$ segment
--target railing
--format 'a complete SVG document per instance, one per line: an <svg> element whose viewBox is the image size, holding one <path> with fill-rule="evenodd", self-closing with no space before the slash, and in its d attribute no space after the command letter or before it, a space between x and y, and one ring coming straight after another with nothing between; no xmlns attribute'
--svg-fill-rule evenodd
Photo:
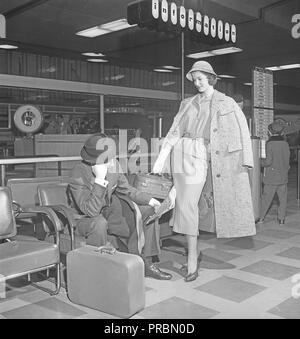
<svg viewBox="0 0 300 339"><path fill-rule="evenodd" d="M27 157L27 156L2 159L0 158L1 179L0 184L1 186L5 186L6 170L5 166L7 165L30 164L56 162L58 163L58 175L61 176L61 163L71 161L80 161L82 160L81 156L70 156L62 157L49 155L47 156L38 155L36 156ZM157 157L157 153L137 153L139 158L151 158L152 160ZM122 160L128 159L128 155L122 155L117 157L120 163L122 168ZM151 163L151 159L150 162L147 161L146 160L147 168L149 163ZM150 169L148 167L147 171Z"/></svg>
<svg viewBox="0 0 300 339"><path fill-rule="evenodd" d="M83 159L79 156L60 157L58 156L33 156L31 157L17 157L9 159L0 159L1 175L1 183L0 181L1 186L4 186L5 184L6 170L5 166L7 165L28 164L29 164L56 162L58 163L58 175L61 175L61 162L82 160Z"/></svg>

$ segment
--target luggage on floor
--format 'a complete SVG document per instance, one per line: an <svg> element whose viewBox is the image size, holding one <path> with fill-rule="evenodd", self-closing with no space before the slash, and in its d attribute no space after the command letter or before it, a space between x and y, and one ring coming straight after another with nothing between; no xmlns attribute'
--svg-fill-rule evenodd
<svg viewBox="0 0 300 339"><path fill-rule="evenodd" d="M100 251L97 247L91 246L85 246L74 250L67 253L67 283L68 297L72 302L104 312L124 318L128 318L137 312L143 309L145 305L144 263L140 256L116 251L112 254Z"/></svg>
<svg viewBox="0 0 300 339"><path fill-rule="evenodd" d="M135 187L140 191L148 193L153 196L151 197L165 199L167 196L170 190L173 185L172 181L162 176L155 175L151 174L137 174L134 183L134 187Z"/></svg>

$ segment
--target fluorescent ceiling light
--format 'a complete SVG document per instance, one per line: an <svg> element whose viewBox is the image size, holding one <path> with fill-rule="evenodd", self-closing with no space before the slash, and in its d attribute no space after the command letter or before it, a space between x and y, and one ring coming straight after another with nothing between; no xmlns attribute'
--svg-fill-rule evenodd
<svg viewBox="0 0 300 339"><path fill-rule="evenodd" d="M78 32L75 34L81 36L88 37L92 38L97 36L102 35L129 28L136 26L137 25L129 25L127 21L127 19L120 19L115 21L104 24L97 26L92 27Z"/></svg>
<svg viewBox="0 0 300 339"><path fill-rule="evenodd" d="M252 83L246 83L248 82L244 83L244 85L248 86L252 86Z"/></svg>
<svg viewBox="0 0 300 339"><path fill-rule="evenodd" d="M222 75L218 75L219 78L236 78L236 76L228 75L224 75L226 74Z"/></svg>
<svg viewBox="0 0 300 339"><path fill-rule="evenodd" d="M166 81L168 82L164 82L163 81L162 86L166 87L169 86L176 84L176 82L172 81Z"/></svg>
<svg viewBox="0 0 300 339"><path fill-rule="evenodd" d="M171 66L162 66L163 68L173 70L179 70L180 68L179 67Z"/></svg>
<svg viewBox="0 0 300 339"><path fill-rule="evenodd" d="M187 55L187 57L191 58L196 59L204 58L213 56L215 55L210 52L207 51L203 52L195 53Z"/></svg>
<svg viewBox="0 0 300 339"><path fill-rule="evenodd" d="M243 51L242 50L242 49L235 47L227 47L229 48L225 48L213 50L210 52L213 53L215 55L219 55L235 53Z"/></svg>
<svg viewBox="0 0 300 339"><path fill-rule="evenodd" d="M87 59L87 61L91 62L95 62L102 63L108 62L108 60L102 59Z"/></svg>
<svg viewBox="0 0 300 339"><path fill-rule="evenodd" d="M216 50L200 52L187 55L187 57L195 59L205 58L214 56L219 55L235 53L243 51L242 50L242 49L235 47L227 47L229 48L216 49Z"/></svg>
<svg viewBox="0 0 300 339"><path fill-rule="evenodd" d="M18 46L6 44L2 44L1 43L0 48L5 49L18 49Z"/></svg>
<svg viewBox="0 0 300 339"><path fill-rule="evenodd" d="M291 69L300 68L300 64L290 64L286 65L276 66L266 67L267 70L276 71Z"/></svg>
<svg viewBox="0 0 300 339"><path fill-rule="evenodd" d="M165 69L155 69L152 71L158 72L167 73L171 73L172 71L173 70Z"/></svg>
<svg viewBox="0 0 300 339"><path fill-rule="evenodd" d="M89 52L85 53L82 53L82 55L90 57L104 57L105 55L101 53L98 53Z"/></svg>
<svg viewBox="0 0 300 339"><path fill-rule="evenodd" d="M288 65L283 65L279 67L284 70L286 69L289 69L300 68L300 64L290 64Z"/></svg>
<svg viewBox="0 0 300 339"><path fill-rule="evenodd" d="M266 67L267 70L276 71L280 70L280 67L278 66L273 66L271 67Z"/></svg>

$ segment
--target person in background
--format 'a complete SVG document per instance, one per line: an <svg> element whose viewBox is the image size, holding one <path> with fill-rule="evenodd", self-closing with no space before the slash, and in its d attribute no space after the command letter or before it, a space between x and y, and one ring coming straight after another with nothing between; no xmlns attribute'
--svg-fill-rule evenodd
<svg viewBox="0 0 300 339"><path fill-rule="evenodd" d="M171 127L165 138L159 154L152 171L156 173L164 173L168 156L172 150L171 164L173 180L176 191L175 207L171 223L174 232L186 234L188 249L187 272L185 278L186 283L195 280L198 276L198 272L201 255L197 238L200 229L205 231L217 233L217 237L228 238L256 235L248 170L253 166L253 158L251 141L248 126L244 115L233 99L214 89L217 81L217 75L210 64L204 61L197 61L186 75L188 80L193 82L198 91L197 95L183 100Z"/></svg>
<svg viewBox="0 0 300 339"><path fill-rule="evenodd" d="M243 111L244 107L244 99L242 95L240 94L236 94L232 96L234 97L233 98L242 111Z"/></svg>
<svg viewBox="0 0 300 339"><path fill-rule="evenodd" d="M75 207L79 213L86 216L77 222L76 232L80 235L85 237L87 244L95 246L104 246L107 242L107 234L116 236L120 239L126 239L126 246L129 253L141 256L145 264L145 275L156 279L167 280L172 279L171 275L159 269L152 261L152 257L156 257L160 253L159 236L159 224L154 222L144 228L143 221L148 215L152 215L156 209L160 206L160 202L153 198L147 193L140 192L129 184L116 158L116 153L107 141L112 140L102 133L92 135L87 139L81 151L82 162L76 165L72 170L69 185L69 191Z"/></svg>
<svg viewBox="0 0 300 339"><path fill-rule="evenodd" d="M263 181L264 185L263 192L261 209L260 218L258 222L262 223L274 198L276 192L279 200L278 213L278 221L280 225L284 225L287 205L287 194L288 172L290 167L289 163L290 155L290 151L288 143L284 139L282 134L285 126L276 121L268 126L270 137L266 144L266 159L262 159L261 164L264 169Z"/></svg>
<svg viewBox="0 0 300 339"><path fill-rule="evenodd" d="M135 135L134 138L129 141L128 148L129 154L137 152L140 150L140 141L142 133L142 129L141 128L137 128L135 131Z"/></svg>

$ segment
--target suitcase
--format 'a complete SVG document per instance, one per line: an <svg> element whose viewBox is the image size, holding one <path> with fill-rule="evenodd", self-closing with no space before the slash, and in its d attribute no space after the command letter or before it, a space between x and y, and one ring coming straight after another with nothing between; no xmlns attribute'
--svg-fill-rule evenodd
<svg viewBox="0 0 300 339"><path fill-rule="evenodd" d="M155 175L151 174L137 174L134 183L134 187L138 189L138 190L149 194L154 198L165 199L167 196L170 190L173 185L172 181L162 176Z"/></svg>
<svg viewBox="0 0 300 339"><path fill-rule="evenodd" d="M116 251L114 254L100 253L96 247L88 245L68 252L67 257L67 284L68 296L71 301L77 304L99 310L100 311L123 318L128 318L145 307L145 290L144 263L141 257L131 254Z"/></svg>

